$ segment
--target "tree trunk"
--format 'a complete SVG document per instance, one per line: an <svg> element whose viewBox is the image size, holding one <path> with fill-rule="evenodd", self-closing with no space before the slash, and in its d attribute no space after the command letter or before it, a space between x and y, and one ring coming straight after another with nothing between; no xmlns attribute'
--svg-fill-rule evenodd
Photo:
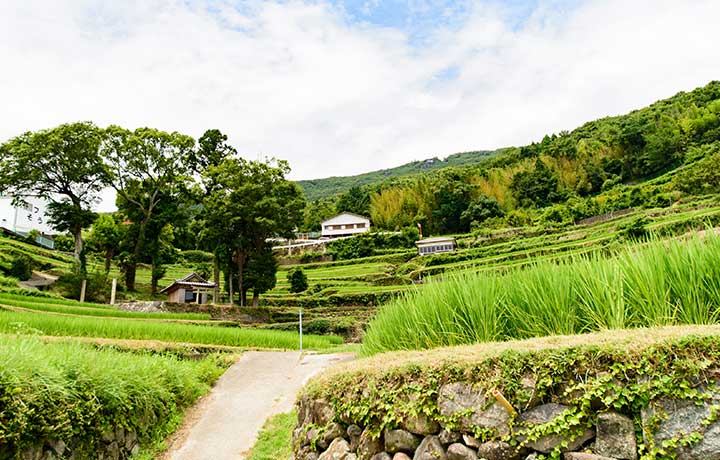
<svg viewBox="0 0 720 460"><path fill-rule="evenodd" d="M220 286L220 281L219 258L217 254L214 254L213 263L213 281L215 285L213 293L213 303L216 304L218 303Z"/></svg>
<svg viewBox="0 0 720 460"><path fill-rule="evenodd" d="M238 289L240 296L240 306L244 307L246 303L246 290L244 289L243 276L244 267L245 259L245 254L243 250L238 250L237 253L238 280Z"/></svg>
<svg viewBox="0 0 720 460"><path fill-rule="evenodd" d="M85 259L83 256L83 247L82 232L82 228L76 226L73 230L73 236L75 241L74 256L75 262L77 266L81 273L86 273L86 266Z"/></svg>
<svg viewBox="0 0 720 460"><path fill-rule="evenodd" d="M150 214L146 214L140 224L139 230L132 257L126 272L126 286L128 290L133 291L135 290L135 279L137 264L140 259L141 250L144 243L146 228L148 222L150 218Z"/></svg>
<svg viewBox="0 0 720 460"><path fill-rule="evenodd" d="M158 284L159 278L157 275L156 270L157 265L155 257L152 258L151 267L151 295L155 295L157 291Z"/></svg>
<svg viewBox="0 0 720 460"><path fill-rule="evenodd" d="M112 248L108 248L107 250L106 248L105 259L105 273L108 274L111 268L112 257L114 252Z"/></svg>
<svg viewBox="0 0 720 460"><path fill-rule="evenodd" d="M232 263L231 261L228 265L228 275L227 279L228 281L229 301L230 305L232 306L234 305L233 280L233 276Z"/></svg>

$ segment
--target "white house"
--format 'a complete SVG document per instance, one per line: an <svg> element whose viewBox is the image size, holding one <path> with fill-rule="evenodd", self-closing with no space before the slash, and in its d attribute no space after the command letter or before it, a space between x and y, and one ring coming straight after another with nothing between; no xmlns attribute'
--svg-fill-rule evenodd
<svg viewBox="0 0 720 460"><path fill-rule="evenodd" d="M451 252L455 250L456 244L455 238L441 237L432 238L416 241L416 246L417 246L419 255L427 255L446 252Z"/></svg>
<svg viewBox="0 0 720 460"><path fill-rule="evenodd" d="M12 204L13 196L0 196L0 227L1 227L16 233L26 234L33 230L37 230L43 234L52 234L56 233L49 224L46 212L47 201L41 199L32 197L25 198L27 204L17 207Z"/></svg>
<svg viewBox="0 0 720 460"><path fill-rule="evenodd" d="M321 223L322 232L320 236L332 238L335 237L350 236L366 232L370 230L370 220L365 217L351 213L344 212Z"/></svg>

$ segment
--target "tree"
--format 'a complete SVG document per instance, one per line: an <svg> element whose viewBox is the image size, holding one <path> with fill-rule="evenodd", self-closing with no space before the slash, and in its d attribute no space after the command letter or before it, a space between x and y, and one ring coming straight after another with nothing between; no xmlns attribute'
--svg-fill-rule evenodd
<svg viewBox="0 0 720 460"><path fill-rule="evenodd" d="M305 202L301 191L295 183L286 180L285 176L290 170L286 161L253 162L237 158L229 158L216 167L210 166L207 171L207 175L217 186L208 196L205 203L205 219L210 229L208 238L212 241L223 242L217 246L224 250L230 250L233 262L236 266L236 270L228 269L230 276L234 270L238 278L238 288L241 306L246 305L244 278L245 268L248 258L251 254L260 252L270 237L292 237L296 225L301 219Z"/></svg>
<svg viewBox="0 0 720 460"><path fill-rule="evenodd" d="M444 234L465 231L469 230L469 224L467 228L463 225L462 216L470 202L470 186L463 181L457 174L449 173L438 181L435 192L437 206L432 212L432 216L437 226L437 231Z"/></svg>
<svg viewBox="0 0 720 460"><path fill-rule="evenodd" d="M198 147L192 156L194 164L203 171L210 166L218 166L226 159L237 155L236 149L227 143L228 136L216 129L208 129L198 140Z"/></svg>
<svg viewBox="0 0 720 460"><path fill-rule="evenodd" d="M205 204L202 200L217 190L220 186L215 179L215 175L210 173L209 167L216 168L226 160L237 155L237 151L227 143L227 136L217 129L209 129L198 140L198 148L194 154L194 163L201 169L202 179L201 183L202 195L196 202ZM201 216L197 221L201 229L197 233L199 246L213 253L213 278L215 286L213 298L215 302L219 298L220 276L220 260L227 257L227 247L225 243L226 235L222 230L222 225L216 228L208 225Z"/></svg>
<svg viewBox="0 0 720 460"><path fill-rule="evenodd" d="M544 164L542 160L538 158L535 162L534 170L518 172L513 178L510 187L522 207L544 207L563 199L563 195L559 190L559 180L556 174Z"/></svg>
<svg viewBox="0 0 720 460"><path fill-rule="evenodd" d="M296 268L289 271L287 276L290 284L290 292L294 293L298 293L303 292L309 288L308 284L307 277L301 268Z"/></svg>
<svg viewBox="0 0 720 460"><path fill-rule="evenodd" d="M469 229L472 223L474 222L479 224L490 218L503 216L504 213L499 204L495 199L482 195L473 200L465 211L461 215L461 221L465 229Z"/></svg>
<svg viewBox="0 0 720 460"><path fill-rule="evenodd" d="M88 238L88 245L104 255L105 261L105 274L109 273L111 266L112 259L120 246L121 234L121 229L113 216L109 214L100 214L92 226L91 232Z"/></svg>
<svg viewBox="0 0 720 460"><path fill-rule="evenodd" d="M277 262L272 251L272 246L266 243L261 250L250 255L247 263L245 277L245 291L252 290L253 293L252 306L257 307L259 303L259 296L264 293L274 288L276 284Z"/></svg>
<svg viewBox="0 0 720 460"><path fill-rule="evenodd" d="M74 257L80 272L85 273L82 231L94 221L96 216L91 207L99 198L99 193L107 183L108 171L100 156L101 131L90 122L81 122L61 125L52 129L25 133L0 146L0 193L14 195L16 203L22 202L23 196L35 196L47 200L50 222L57 231L70 231L74 239Z"/></svg>
<svg viewBox="0 0 720 460"><path fill-rule="evenodd" d="M193 150L195 143L193 138L176 132L168 133L150 128L140 128L132 132L116 126L112 126L106 129L101 151L112 174L111 186L116 190L119 201L128 209L133 208L137 217L134 221L138 226L132 251L128 255L125 265L125 282L127 289L134 290L136 269L145 243L147 227L157 208L164 200L173 200L186 191L186 186L190 179L189 173L194 169L192 163L194 156Z"/></svg>
<svg viewBox="0 0 720 460"><path fill-rule="evenodd" d="M359 187L351 187L348 191L340 196L336 204L336 209L337 213L348 212L363 215L368 215L370 208L370 197L368 191Z"/></svg>

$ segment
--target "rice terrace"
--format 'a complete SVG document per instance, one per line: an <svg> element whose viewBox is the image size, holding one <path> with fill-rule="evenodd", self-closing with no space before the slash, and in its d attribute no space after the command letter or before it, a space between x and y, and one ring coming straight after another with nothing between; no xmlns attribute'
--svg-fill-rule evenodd
<svg viewBox="0 0 720 460"><path fill-rule="evenodd" d="M0 122L0 460L720 460L720 91L716 2L523 2L187 1L39 3L11 0L0 8L1 57L8 70L2 78Z"/></svg>

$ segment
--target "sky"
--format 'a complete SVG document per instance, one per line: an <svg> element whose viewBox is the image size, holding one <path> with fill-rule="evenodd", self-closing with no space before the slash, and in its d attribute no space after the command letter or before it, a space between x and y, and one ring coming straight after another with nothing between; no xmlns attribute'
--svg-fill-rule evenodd
<svg viewBox="0 0 720 460"><path fill-rule="evenodd" d="M1 0L0 5L0 142L26 131L52 127L65 122L90 120L103 127L114 123L131 129L148 126L198 137L207 129L220 128L244 157L254 160L275 157L290 161L292 180L361 173L452 153L526 144L603 116L621 114L720 78L720 26L720 0L456 0L315 0L311 1L153 0Z"/></svg>

